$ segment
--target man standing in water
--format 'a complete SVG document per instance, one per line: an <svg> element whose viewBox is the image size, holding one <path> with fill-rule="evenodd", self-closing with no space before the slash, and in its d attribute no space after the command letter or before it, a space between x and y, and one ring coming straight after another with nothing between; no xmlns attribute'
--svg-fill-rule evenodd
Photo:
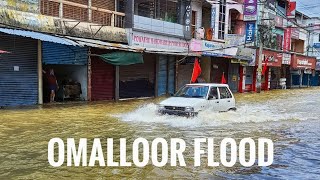
<svg viewBox="0 0 320 180"><path fill-rule="evenodd" d="M43 71L44 75L45 73L46 75L47 80L50 93L50 103L53 102L54 102L55 98L55 91L59 88L56 77L54 74L54 70L52 68L51 70L50 68L49 73L48 75L46 71Z"/></svg>

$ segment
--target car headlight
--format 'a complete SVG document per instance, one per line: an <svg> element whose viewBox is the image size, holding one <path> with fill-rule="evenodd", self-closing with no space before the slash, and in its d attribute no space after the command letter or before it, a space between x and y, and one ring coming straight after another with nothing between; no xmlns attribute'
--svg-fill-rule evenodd
<svg viewBox="0 0 320 180"><path fill-rule="evenodd" d="M158 105L158 110L165 110L165 106L163 105Z"/></svg>
<svg viewBox="0 0 320 180"><path fill-rule="evenodd" d="M185 111L190 112L194 111L194 108L193 107L189 107L189 106L185 108Z"/></svg>

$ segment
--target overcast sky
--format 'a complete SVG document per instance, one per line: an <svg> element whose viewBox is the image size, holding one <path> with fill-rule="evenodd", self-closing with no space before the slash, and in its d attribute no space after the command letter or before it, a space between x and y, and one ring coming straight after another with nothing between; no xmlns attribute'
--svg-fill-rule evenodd
<svg viewBox="0 0 320 180"><path fill-rule="evenodd" d="M320 0L296 0L297 4L297 10L311 17L320 17Z"/></svg>

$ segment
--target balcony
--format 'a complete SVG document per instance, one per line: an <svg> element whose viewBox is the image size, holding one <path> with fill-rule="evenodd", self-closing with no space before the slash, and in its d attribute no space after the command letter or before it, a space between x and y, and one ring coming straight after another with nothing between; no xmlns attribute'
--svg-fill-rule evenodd
<svg viewBox="0 0 320 180"><path fill-rule="evenodd" d="M94 23L105 26L109 26L113 27L124 28L125 13L123 13L110 10L111 8L115 8L109 5L110 9L108 9L108 3L104 3L100 1L92 1L92 3L90 6L87 0L74 0L70 1L62 0L41 0L40 9L41 14L50 16L57 17L64 19L69 19L81 22L85 22ZM113 4L111 0L109 4Z"/></svg>

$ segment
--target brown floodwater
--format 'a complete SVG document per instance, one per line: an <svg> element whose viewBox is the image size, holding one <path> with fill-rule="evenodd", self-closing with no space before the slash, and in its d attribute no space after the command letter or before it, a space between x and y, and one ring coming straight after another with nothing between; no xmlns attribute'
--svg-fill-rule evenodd
<svg viewBox="0 0 320 180"><path fill-rule="evenodd" d="M0 179L119 179L123 178L150 179L166 178L207 179L223 179L227 178L242 179L278 178L293 179L320 179L320 169L320 88L307 88L309 89L279 90L265 92L258 94L249 93L245 94L236 94L237 106L238 110L234 112L220 113L204 112L195 118L187 118L171 116L157 116L155 112L157 102L164 98L142 100L126 101L115 103L109 102L66 104L53 104L0 110ZM186 142L187 148L184 154L187 165L186 167L171 167L170 164L161 168L149 165L143 168L135 167L67 167L66 162L60 167L51 167L47 159L48 143L50 139L57 137L66 141L67 138L88 138L88 154L94 138L101 138L101 142L106 144L106 138L114 138L115 150L115 160L119 160L119 138L126 138L128 147L127 152L129 161L131 157L131 149L130 145L137 137L143 137L151 141L159 136L166 139L175 138L183 138ZM233 168L221 167L207 167L204 159L201 167L193 167L193 139L201 137L214 137L218 146L218 142L227 137L235 138L238 144L242 138L251 137L256 141L261 137L272 139L275 146L275 156L274 163L268 167L261 167L255 166L246 168L236 164Z"/></svg>

